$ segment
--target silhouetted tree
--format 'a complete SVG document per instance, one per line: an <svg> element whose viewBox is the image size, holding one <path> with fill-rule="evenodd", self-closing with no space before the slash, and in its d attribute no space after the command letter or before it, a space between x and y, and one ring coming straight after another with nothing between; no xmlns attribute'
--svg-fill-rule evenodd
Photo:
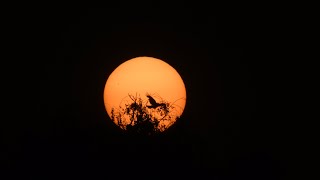
<svg viewBox="0 0 320 180"><path fill-rule="evenodd" d="M125 130L130 133L144 135L152 135L165 130L175 122L177 117L174 105L161 99L159 103L149 94L146 95L148 99L145 103L142 98L138 95L134 96L129 94L127 99L124 105L119 104L119 109L112 108L111 114L111 118L121 129ZM147 106L148 101L151 105L148 105Z"/></svg>

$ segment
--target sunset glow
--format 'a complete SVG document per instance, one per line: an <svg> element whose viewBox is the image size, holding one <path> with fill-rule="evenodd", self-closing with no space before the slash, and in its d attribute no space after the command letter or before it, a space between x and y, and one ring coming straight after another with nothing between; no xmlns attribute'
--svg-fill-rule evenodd
<svg viewBox="0 0 320 180"><path fill-rule="evenodd" d="M106 111L111 119L111 112L112 108L116 109L120 107L129 100L128 95L138 96L142 99L144 104L149 104L148 99L146 95L149 94L158 102L166 101L175 109L173 115L176 116L169 121L165 122L165 126L170 126L175 122L176 118L181 116L184 110L186 103L186 90L182 79L176 70L164 61L150 57L138 57L127 61L118 66L109 76L105 85L104 94L104 100Z"/></svg>

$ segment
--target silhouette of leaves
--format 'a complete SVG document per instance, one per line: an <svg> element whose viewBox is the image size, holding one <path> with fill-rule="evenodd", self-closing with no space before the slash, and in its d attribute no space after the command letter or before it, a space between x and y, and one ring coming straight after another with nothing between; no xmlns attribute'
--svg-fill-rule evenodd
<svg viewBox="0 0 320 180"><path fill-rule="evenodd" d="M154 103L150 106L147 105L148 101L144 101L140 96L136 94L135 96L129 94L124 104L120 104L118 109L112 108L111 113L111 118L114 123L118 125L121 129L125 130L130 133L137 134L148 135L152 135L164 131L172 125L176 120L178 118L174 106L170 105L170 103L165 101L160 97L161 101L158 103L151 97ZM148 93L147 96L150 96Z"/></svg>

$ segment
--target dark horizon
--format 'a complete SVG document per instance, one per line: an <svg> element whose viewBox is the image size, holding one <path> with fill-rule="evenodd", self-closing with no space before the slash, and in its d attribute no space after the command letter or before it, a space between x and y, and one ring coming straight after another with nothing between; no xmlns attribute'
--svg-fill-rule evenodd
<svg viewBox="0 0 320 180"><path fill-rule="evenodd" d="M6 147L6 173L28 179L71 179L75 178L94 179L111 179L116 175L120 178L149 178L158 177L179 178L256 179L283 179L287 174L287 164L283 141L285 134L281 129L285 125L274 114L271 103L261 103L269 97L260 93L266 91L261 85L266 75L262 75L269 70L259 60L259 56L250 48L243 45L245 40L241 31L236 29L241 25L235 18L229 19L229 26L220 18L206 11L199 14L192 10L169 11L167 15L158 15L154 13L150 16L140 13L133 15L128 12L118 16L112 14L119 10L89 9L69 9L47 10L29 22L25 21L28 28L22 36L31 44L25 47L35 56L29 57L32 61L30 91L30 107L34 115L27 121L25 117L21 117L15 122L9 122L4 131L4 140ZM179 120L165 132L154 137L129 136L114 124L108 116L103 103L103 91L107 78L116 67L125 61L138 56L149 56L164 60L178 71L185 83L187 94L187 102L184 112Z"/></svg>

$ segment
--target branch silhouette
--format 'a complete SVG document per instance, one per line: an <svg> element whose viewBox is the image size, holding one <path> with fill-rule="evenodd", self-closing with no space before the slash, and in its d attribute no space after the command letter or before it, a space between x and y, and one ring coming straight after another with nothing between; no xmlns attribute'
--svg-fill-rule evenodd
<svg viewBox="0 0 320 180"><path fill-rule="evenodd" d="M151 95L147 93L146 96L148 98L148 102L143 101L143 99L137 93L136 95L128 94L128 101L124 101L124 105L119 104L119 109L112 108L111 114L111 118L114 123L118 125L121 129L125 130L130 133L137 134L148 135L152 135L161 132L165 130L175 122L177 118L177 113L174 106L170 105L170 103L165 101L161 98L161 101L157 102Z"/></svg>

